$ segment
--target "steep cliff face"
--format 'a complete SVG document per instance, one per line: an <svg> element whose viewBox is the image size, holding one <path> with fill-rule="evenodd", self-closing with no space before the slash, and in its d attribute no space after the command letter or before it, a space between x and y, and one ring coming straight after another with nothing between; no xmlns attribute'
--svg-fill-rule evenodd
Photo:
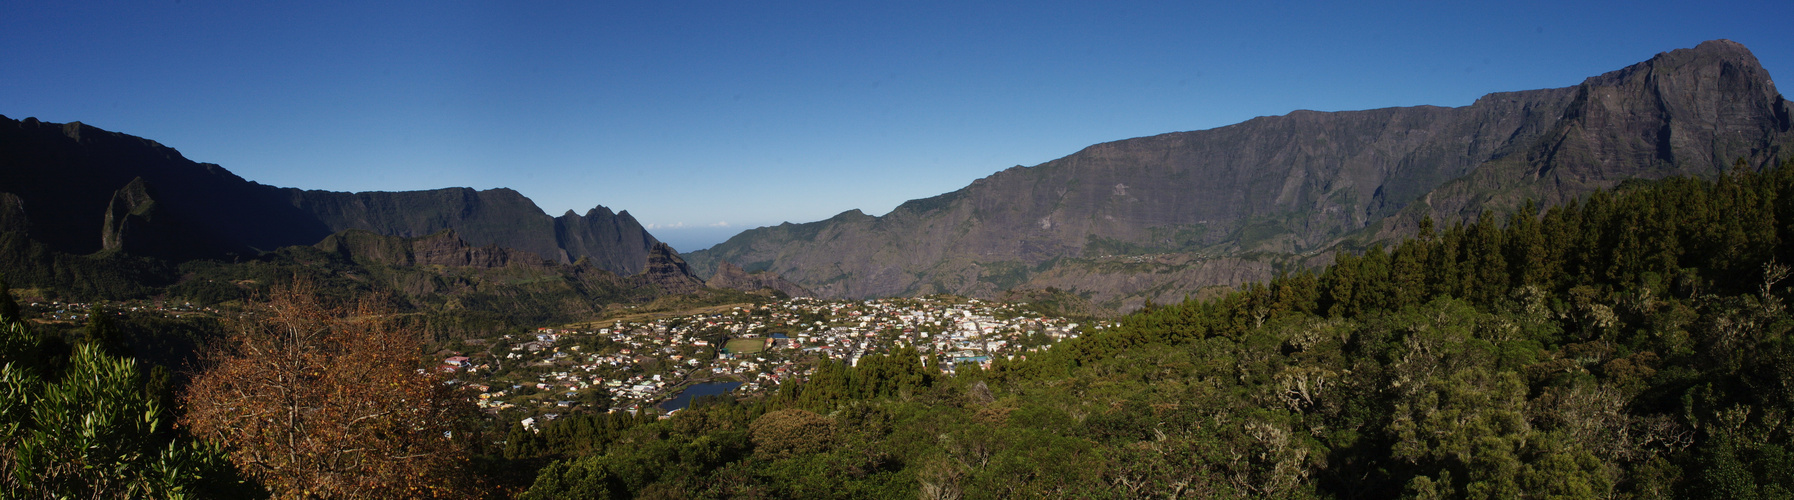
<svg viewBox="0 0 1794 500"><path fill-rule="evenodd" d="M812 292L773 273L767 272L749 273L740 267L725 261L718 265L716 270L709 279L704 282L709 288L728 289L751 292L767 289L777 290L791 297L801 297L814 296Z"/></svg>
<svg viewBox="0 0 1794 500"><path fill-rule="evenodd" d="M647 269L639 276L668 295L674 295L692 293L704 288L704 283L692 273L686 262L666 243L657 243L650 249L647 260Z"/></svg>
<svg viewBox="0 0 1794 500"><path fill-rule="evenodd" d="M1342 112L1299 111L1209 130L1173 133L1100 144L1038 166L1006 169L949 194L907 202L881 218L850 211L826 221L751 230L715 247L687 255L700 274L710 273L723 261L741 262L749 270L770 270L828 297L861 297L949 292L989 297L1004 289L1062 283L1117 307L1146 298L1173 299L1193 287L1234 284L1269 277L1271 265L1229 266L1241 272L1151 273L1139 275L1123 257L1180 253L1197 260L1266 254L1293 255L1329 247L1370 227L1389 237L1408 229L1385 221L1431 196L1426 211L1447 220L1517 203L1524 196L1559 201L1628 179L1717 172L1738 157L1755 167L1770 164L1791 147L1787 105L1752 55L1736 42L1716 41L1664 54L1573 87L1492 94L1459 109L1427 106ZM1084 275L1092 284L1063 282L1069 275ZM1124 287L1105 285L1130 279L1143 282Z"/></svg>
<svg viewBox="0 0 1794 500"><path fill-rule="evenodd" d="M11 193L29 216L26 230L31 238L61 252L80 255L106 250L177 260L250 254L287 246L310 245L340 231L354 229L390 236L419 237L451 229L474 246L494 245L521 250L566 263L586 257L603 269L626 276L645 270L648 249L657 241L626 213L613 215L609 209L598 206L584 216L551 217L514 190L450 188L425 191L348 193L271 187L247 181L216 165L192 162L176 151L149 140L91 127L80 123L56 124L29 118L21 121L0 117L0 192Z"/></svg>
<svg viewBox="0 0 1794 500"><path fill-rule="evenodd" d="M182 242L181 254L221 255L253 248L269 248L297 244L310 244L333 232L317 218L284 201L279 189L246 181L215 165L191 162L177 151L146 139L110 132L75 122L64 124L43 122L30 118L20 121L0 117L0 190L18 195L31 220L30 237L56 250L73 254L87 254L102 250L106 215L120 189L138 180L154 195L157 213L185 223L171 239Z"/></svg>
<svg viewBox="0 0 1794 500"><path fill-rule="evenodd" d="M475 245L498 244L546 256L558 256L559 249L554 240L553 220L532 202L515 191L507 189L478 191L467 188L447 188L427 191L345 193L341 192L288 190L293 205L316 216L327 227L335 230L358 229L385 235L412 237L427 235L451 228Z"/></svg>
<svg viewBox="0 0 1794 500"><path fill-rule="evenodd" d="M1790 103L1778 93L1769 75L1743 45L1720 39L1689 49L1669 52L1629 67L1593 77L1576 87L1559 120L1515 154L1484 163L1477 170L1432 190L1401 214L1380 224L1375 235L1384 239L1408 233L1423 214L1444 221L1472 219L1486 207L1511 208L1530 198L1555 205L1599 188L1609 188L1626 179L1654 179L1677 175L1707 176L1730 168L1741 159L1745 168L1762 168L1794 154L1794 127L1790 121ZM1494 94L1484 100L1504 98L1505 94Z"/></svg>
<svg viewBox="0 0 1794 500"><path fill-rule="evenodd" d="M559 217L550 217L522 193L503 188L479 191L467 188L449 188L427 191L351 193L289 190L293 204L317 215L330 229L360 229L379 234L412 237L452 229L473 245L497 245L526 251L565 263L588 257L600 268L627 275L644 271L650 247L659 242L626 211L615 215L607 207L597 206L581 216L570 211Z"/></svg>
<svg viewBox="0 0 1794 500"><path fill-rule="evenodd" d="M348 230L329 236L314 246L320 250L338 255L350 261L376 263L387 266L431 266L464 267L487 269L518 265L544 267L553 266L553 262L531 252L493 245L477 246L463 239L453 230L446 230L433 234L411 238L381 235L363 230Z"/></svg>
<svg viewBox="0 0 1794 500"><path fill-rule="evenodd" d="M563 260L576 260L581 256L591 258L599 267L623 274L634 274L645 270L650 250L659 242L627 211L613 213L606 207L600 206L589 210L583 217L570 211L554 220L556 241L561 251L560 255Z"/></svg>
<svg viewBox="0 0 1794 500"><path fill-rule="evenodd" d="M104 214L101 236L102 250L146 255L181 255L185 246L182 242L184 228L165 210L161 209L151 189L140 176L116 191Z"/></svg>

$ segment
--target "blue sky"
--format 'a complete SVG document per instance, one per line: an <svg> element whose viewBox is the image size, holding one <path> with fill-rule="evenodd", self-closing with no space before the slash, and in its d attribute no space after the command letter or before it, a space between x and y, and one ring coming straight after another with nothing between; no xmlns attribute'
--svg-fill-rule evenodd
<svg viewBox="0 0 1794 500"><path fill-rule="evenodd" d="M1346 5L1335 2L650 2L104 2L0 0L0 115L77 122L146 137L264 184L345 191L511 187L553 214L601 205L628 211L681 251L699 250L751 226L819 220L853 207L881 215L903 201L947 192L1009 166L1039 164L1099 142L1176 131L1205 129L1299 109L1346 110L1420 104L1462 106L1489 92L1567 86L1669 50L1721 37L1745 43L1776 78L1794 73L1794 3L1507 2L1476 5L1437 1Z"/></svg>

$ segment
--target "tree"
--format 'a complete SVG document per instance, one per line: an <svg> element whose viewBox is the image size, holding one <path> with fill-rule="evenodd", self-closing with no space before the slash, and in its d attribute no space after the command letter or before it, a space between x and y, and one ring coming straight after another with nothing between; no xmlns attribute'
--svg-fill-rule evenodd
<svg viewBox="0 0 1794 500"><path fill-rule="evenodd" d="M1492 212L1483 212L1477 223L1472 226L1466 246L1467 262L1464 279L1464 294L1481 302L1489 302L1496 298L1505 296L1509 288L1508 264L1502 252L1504 246L1503 233Z"/></svg>
<svg viewBox="0 0 1794 500"><path fill-rule="evenodd" d="M125 333L113 317L116 313L99 306L95 306L90 310L86 331L81 343L94 345L104 353L112 356L125 358L132 357L132 351L127 342Z"/></svg>
<svg viewBox="0 0 1794 500"><path fill-rule="evenodd" d="M752 440L759 453L773 457L786 457L823 452L830 448L834 440L835 428L834 422L826 417L802 409L788 409L768 413L755 420L751 426Z"/></svg>
<svg viewBox="0 0 1794 500"><path fill-rule="evenodd" d="M1511 268L1509 273L1511 281L1517 286L1534 285L1543 285L1551 279L1554 273L1549 266L1551 262L1547 254L1545 236L1538 218L1539 211L1535 202L1528 200L1523 207L1509 216L1507 228L1508 263Z"/></svg>
<svg viewBox="0 0 1794 500"><path fill-rule="evenodd" d="M457 495L467 482L458 471L465 466L463 439L470 434L460 425L473 410L470 401L432 374L419 369L420 331L382 313L378 299L365 300L352 309L323 304L306 282L272 290L268 301L233 324L234 337L209 355L212 366L192 383L184 397L188 410L184 421L201 438L223 446L241 471L260 480L279 497L365 498L372 497L420 498Z"/></svg>
<svg viewBox="0 0 1794 500"><path fill-rule="evenodd" d="M1328 315L1334 317L1352 316L1355 312L1352 308L1354 303L1359 269L1357 257L1349 253L1341 252L1337 256L1334 264L1323 273L1322 280L1325 291L1324 296L1331 305L1327 308Z"/></svg>
<svg viewBox="0 0 1794 500"><path fill-rule="evenodd" d="M1389 280L1390 296L1388 300L1388 308L1395 309L1417 305L1425 300L1428 290L1425 272L1427 264L1426 255L1427 248L1425 244L1417 241L1411 241L1396 247L1391 258Z"/></svg>

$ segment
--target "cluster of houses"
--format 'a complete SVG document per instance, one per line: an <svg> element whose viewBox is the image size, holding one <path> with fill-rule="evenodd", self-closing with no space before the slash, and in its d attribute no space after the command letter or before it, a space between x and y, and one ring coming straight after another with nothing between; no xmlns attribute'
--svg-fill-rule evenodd
<svg viewBox="0 0 1794 500"><path fill-rule="evenodd" d="M114 314L143 314L177 318L192 315L214 315L219 312L210 307L197 306L189 302L169 302L157 300L133 300L127 301L70 302L66 303L58 301L32 302L21 305L25 313L39 321L84 323L93 310L97 308Z"/></svg>
<svg viewBox="0 0 1794 500"><path fill-rule="evenodd" d="M740 382L736 394L757 394L811 375L819 359L854 364L864 357L910 347L948 372L967 363L989 365L994 359L1022 357L1076 335L1084 326L1065 319L1031 313L1021 305L957 298L914 298L849 301L798 298L757 305L745 305L708 313L635 321L618 321L575 328L543 328L474 344L444 357L440 368L479 391L479 405L493 411L516 411L546 418L572 407L586 406L591 411L663 411L654 408L694 383Z"/></svg>
<svg viewBox="0 0 1794 500"><path fill-rule="evenodd" d="M970 299L962 301L921 298L848 302L796 299L786 306L792 310L826 314L835 320L786 325L803 328L795 334L794 344L806 352L855 364L864 356L889 352L894 348L913 346L921 354L935 360L943 370L950 371L964 363L982 364L986 369L994 357L1012 358L1047 347L1060 340L1076 337L1081 325L1062 318L1027 314L1019 305Z"/></svg>

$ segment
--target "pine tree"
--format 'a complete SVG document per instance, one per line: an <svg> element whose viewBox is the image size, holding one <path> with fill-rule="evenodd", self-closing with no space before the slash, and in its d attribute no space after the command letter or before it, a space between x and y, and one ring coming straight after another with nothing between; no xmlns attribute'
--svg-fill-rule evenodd
<svg viewBox="0 0 1794 500"><path fill-rule="evenodd" d="M1550 279L1549 260L1535 202L1528 200L1521 209L1510 216L1507 227L1506 245L1510 274L1515 284L1521 286L1531 286L1543 285Z"/></svg>
<svg viewBox="0 0 1794 500"><path fill-rule="evenodd" d="M1468 296L1482 302L1489 302L1506 295L1509 285L1506 259L1503 255L1503 236L1492 212L1484 212L1473 226L1468 244L1469 270L1464 287Z"/></svg>
<svg viewBox="0 0 1794 500"><path fill-rule="evenodd" d="M1414 306L1424 302L1429 292L1426 274L1428 245L1418 241L1409 241L1396 248L1390 266L1390 300L1387 307L1398 309Z"/></svg>

